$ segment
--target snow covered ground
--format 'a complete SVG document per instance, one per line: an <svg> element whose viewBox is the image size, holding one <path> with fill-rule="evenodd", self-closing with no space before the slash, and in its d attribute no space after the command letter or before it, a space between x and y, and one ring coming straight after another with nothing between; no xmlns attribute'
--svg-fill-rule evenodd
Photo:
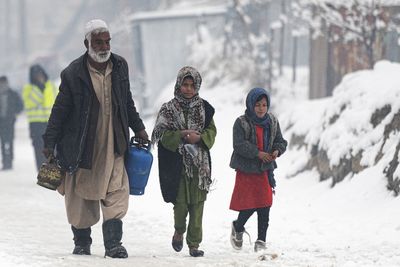
<svg viewBox="0 0 400 267"><path fill-rule="evenodd" d="M243 251L234 251L229 242L230 224L238 214L228 209L234 182L234 172L228 166L232 149L231 131L234 120L244 111L243 90L238 84L231 83L212 90L201 91L201 95L216 107L217 142L212 150L213 174L216 181L206 203L203 222L203 241L200 247L205 250L205 258L191 258L186 247L179 253L174 252L170 244L173 231L173 220L172 205L163 202L159 188L157 164L155 160L145 195L130 197L130 209L124 220L124 231L123 242L129 253L129 259L117 259L103 258L104 252L100 222L94 226L92 234L93 242L91 256L76 256L71 254L73 247L72 233L66 219L63 199L58 193L37 186L33 155L28 133L26 118L20 115L17 125L14 171L0 172L0 266L200 266L400 266L400 197L395 198L385 188L386 181L380 171L380 166L373 167L331 188L330 181L319 183L317 173L310 171L288 178L290 171L307 156L306 151L289 151L278 159L277 180L277 190L270 216L270 225L267 236L268 252L277 253L278 258L261 261L246 238ZM255 241L257 228L254 215L245 226ZM150 133L154 122L146 121ZM272 105L278 105L272 98ZM229 91L229 102L226 97Z"/></svg>

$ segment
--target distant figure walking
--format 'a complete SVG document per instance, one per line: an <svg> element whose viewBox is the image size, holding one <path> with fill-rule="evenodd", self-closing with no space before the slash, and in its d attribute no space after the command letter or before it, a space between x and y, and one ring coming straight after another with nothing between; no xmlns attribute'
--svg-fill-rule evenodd
<svg viewBox="0 0 400 267"><path fill-rule="evenodd" d="M55 86L49 79L47 74L41 65L35 64L30 67L30 82L23 87L23 98L25 110L29 124L30 136L32 140L32 144L34 149L37 171L39 169L42 163L46 160L42 153L43 143L42 135L44 134L51 111L53 105L58 92L58 90Z"/></svg>
<svg viewBox="0 0 400 267"><path fill-rule="evenodd" d="M2 166L2 170L7 170L12 169L12 164L14 155L13 150L14 131L14 127L16 119L16 115L22 111L23 107L22 100L18 93L14 91L9 87L8 80L6 76L1 76L0 79L0 138L1 144Z"/></svg>

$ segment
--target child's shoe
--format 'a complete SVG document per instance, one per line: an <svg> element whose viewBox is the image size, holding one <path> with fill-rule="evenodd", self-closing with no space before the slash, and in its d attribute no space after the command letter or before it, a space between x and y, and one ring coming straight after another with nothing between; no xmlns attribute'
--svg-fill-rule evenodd
<svg viewBox="0 0 400 267"><path fill-rule="evenodd" d="M261 240L257 240L255 243L254 247L254 251L256 252L267 249L266 244L267 243Z"/></svg>

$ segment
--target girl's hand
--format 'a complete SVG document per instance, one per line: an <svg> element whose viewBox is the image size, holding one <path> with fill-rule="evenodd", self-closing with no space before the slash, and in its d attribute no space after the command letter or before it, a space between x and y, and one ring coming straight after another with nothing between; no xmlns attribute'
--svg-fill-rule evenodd
<svg viewBox="0 0 400 267"><path fill-rule="evenodd" d="M259 159L264 162L268 162L271 161L271 155L269 153L261 151L259 151L258 156Z"/></svg>
<svg viewBox="0 0 400 267"><path fill-rule="evenodd" d="M279 152L280 151L276 150L272 153L272 159L275 160L276 160L277 156L278 157Z"/></svg>
<svg viewBox="0 0 400 267"><path fill-rule="evenodd" d="M181 132L181 136L183 140L187 143L191 144L195 144L199 142L201 138L200 134L201 133L195 130L182 130Z"/></svg>
<svg viewBox="0 0 400 267"><path fill-rule="evenodd" d="M266 152L260 151L259 150L258 157L258 158L264 162L264 163L274 161L276 158L278 154L278 151L277 150L275 151L271 154Z"/></svg>
<svg viewBox="0 0 400 267"><path fill-rule="evenodd" d="M187 130L181 130L180 132L181 138L184 138L188 136L186 135L189 135L193 133L195 133L200 134L200 133L199 131L186 129Z"/></svg>

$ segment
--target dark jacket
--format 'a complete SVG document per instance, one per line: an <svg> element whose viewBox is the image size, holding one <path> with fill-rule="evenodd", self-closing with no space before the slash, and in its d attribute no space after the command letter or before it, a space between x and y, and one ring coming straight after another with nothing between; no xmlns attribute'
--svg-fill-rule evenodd
<svg viewBox="0 0 400 267"><path fill-rule="evenodd" d="M176 151L172 152L163 146L161 141L159 141L158 144L159 175L161 191L165 202L170 202L174 203L176 199L182 174L183 162L182 156ZM214 115L215 111L213 107L209 103L203 99L205 107L205 124L204 128L207 128L210 124ZM210 153L206 145L204 146L207 150L209 157L210 171L211 169L211 158Z"/></svg>
<svg viewBox="0 0 400 267"><path fill-rule="evenodd" d="M16 119L16 115L22 111L23 109L23 104L20 95L16 92L9 88L3 93L5 94L7 98L7 102L6 115L5 117L0 117L1 120L8 123L14 123Z"/></svg>
<svg viewBox="0 0 400 267"><path fill-rule="evenodd" d="M247 173L260 173L267 170L272 170L277 167L275 161L271 162L265 163L258 159L258 153L259 151L257 147L255 125L246 115L241 116L235 121L233 129L233 146L234 150L231 158L230 167L234 169L238 169ZM286 151L287 141L282 136L278 121L270 112L269 114L271 123L270 128L268 148L266 152L271 153L275 150L279 151L278 157Z"/></svg>
<svg viewBox="0 0 400 267"><path fill-rule="evenodd" d="M100 105L95 93L87 66L87 52L84 55L75 60L65 69L61 72L61 84L59 89L59 93L54 104L45 134L43 136L45 147L51 149L56 148L56 156L61 166L71 173L75 172L78 167L87 169L91 169L92 164L92 160L99 108ZM114 138L114 149L116 154L123 156L128 147L129 139L129 127L136 133L145 128L135 107L130 90L130 87L127 62L121 57L112 53L110 58L113 64L112 75L112 103Z"/></svg>

